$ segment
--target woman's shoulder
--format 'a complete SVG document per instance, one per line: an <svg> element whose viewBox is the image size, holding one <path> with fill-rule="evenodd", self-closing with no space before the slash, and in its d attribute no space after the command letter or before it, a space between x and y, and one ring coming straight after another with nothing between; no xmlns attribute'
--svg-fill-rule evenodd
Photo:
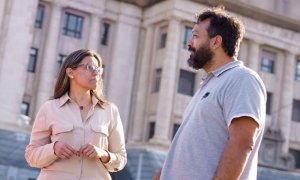
<svg viewBox="0 0 300 180"><path fill-rule="evenodd" d="M107 100L105 107L104 105L104 109L114 112L118 112L118 108L116 104L112 102L108 101Z"/></svg>
<svg viewBox="0 0 300 180"><path fill-rule="evenodd" d="M50 99L48 100L41 105L40 110L48 110L54 107L59 106L59 99Z"/></svg>

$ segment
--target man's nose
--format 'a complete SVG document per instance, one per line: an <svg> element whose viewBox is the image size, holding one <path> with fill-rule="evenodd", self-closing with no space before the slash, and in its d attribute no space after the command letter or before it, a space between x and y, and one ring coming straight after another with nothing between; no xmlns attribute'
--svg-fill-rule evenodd
<svg viewBox="0 0 300 180"><path fill-rule="evenodd" d="M187 42L187 44L188 48L190 46L192 46L192 40L190 38Z"/></svg>

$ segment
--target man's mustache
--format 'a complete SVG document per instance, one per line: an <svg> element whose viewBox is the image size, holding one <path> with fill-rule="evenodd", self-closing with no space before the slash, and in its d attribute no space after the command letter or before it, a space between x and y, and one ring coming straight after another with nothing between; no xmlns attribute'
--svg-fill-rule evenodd
<svg viewBox="0 0 300 180"><path fill-rule="evenodd" d="M193 52L197 51L196 50L196 49L190 46L188 46L188 51Z"/></svg>

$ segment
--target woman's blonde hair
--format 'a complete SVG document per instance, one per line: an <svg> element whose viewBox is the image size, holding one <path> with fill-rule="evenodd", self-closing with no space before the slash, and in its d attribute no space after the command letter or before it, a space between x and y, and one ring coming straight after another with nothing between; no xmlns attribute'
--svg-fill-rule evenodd
<svg viewBox="0 0 300 180"><path fill-rule="evenodd" d="M89 56L93 57L97 60L100 67L102 66L102 60L100 56L100 55L93 51L88 49L81 49L71 53L71 54L66 57L64 63L63 63L58 76L55 87L54 92L53 99L57 99L61 97L70 90L70 80L66 72L66 69L69 68L76 69L77 67L85 57ZM94 90L90 90L90 91L91 96L95 96L99 101L98 104L103 108L104 106L107 102L104 97L103 88L103 80L101 76L99 82L99 83L96 89Z"/></svg>

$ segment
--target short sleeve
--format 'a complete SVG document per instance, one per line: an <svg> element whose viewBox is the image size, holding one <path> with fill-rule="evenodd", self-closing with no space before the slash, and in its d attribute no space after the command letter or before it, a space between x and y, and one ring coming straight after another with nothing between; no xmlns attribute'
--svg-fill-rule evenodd
<svg viewBox="0 0 300 180"><path fill-rule="evenodd" d="M239 78L235 78L228 86L225 91L223 103L223 111L226 122L228 127L233 119L244 116L250 117L258 123L259 127L264 123L265 110L266 102L266 91L263 83L259 77L254 74L248 73L243 73Z"/></svg>

